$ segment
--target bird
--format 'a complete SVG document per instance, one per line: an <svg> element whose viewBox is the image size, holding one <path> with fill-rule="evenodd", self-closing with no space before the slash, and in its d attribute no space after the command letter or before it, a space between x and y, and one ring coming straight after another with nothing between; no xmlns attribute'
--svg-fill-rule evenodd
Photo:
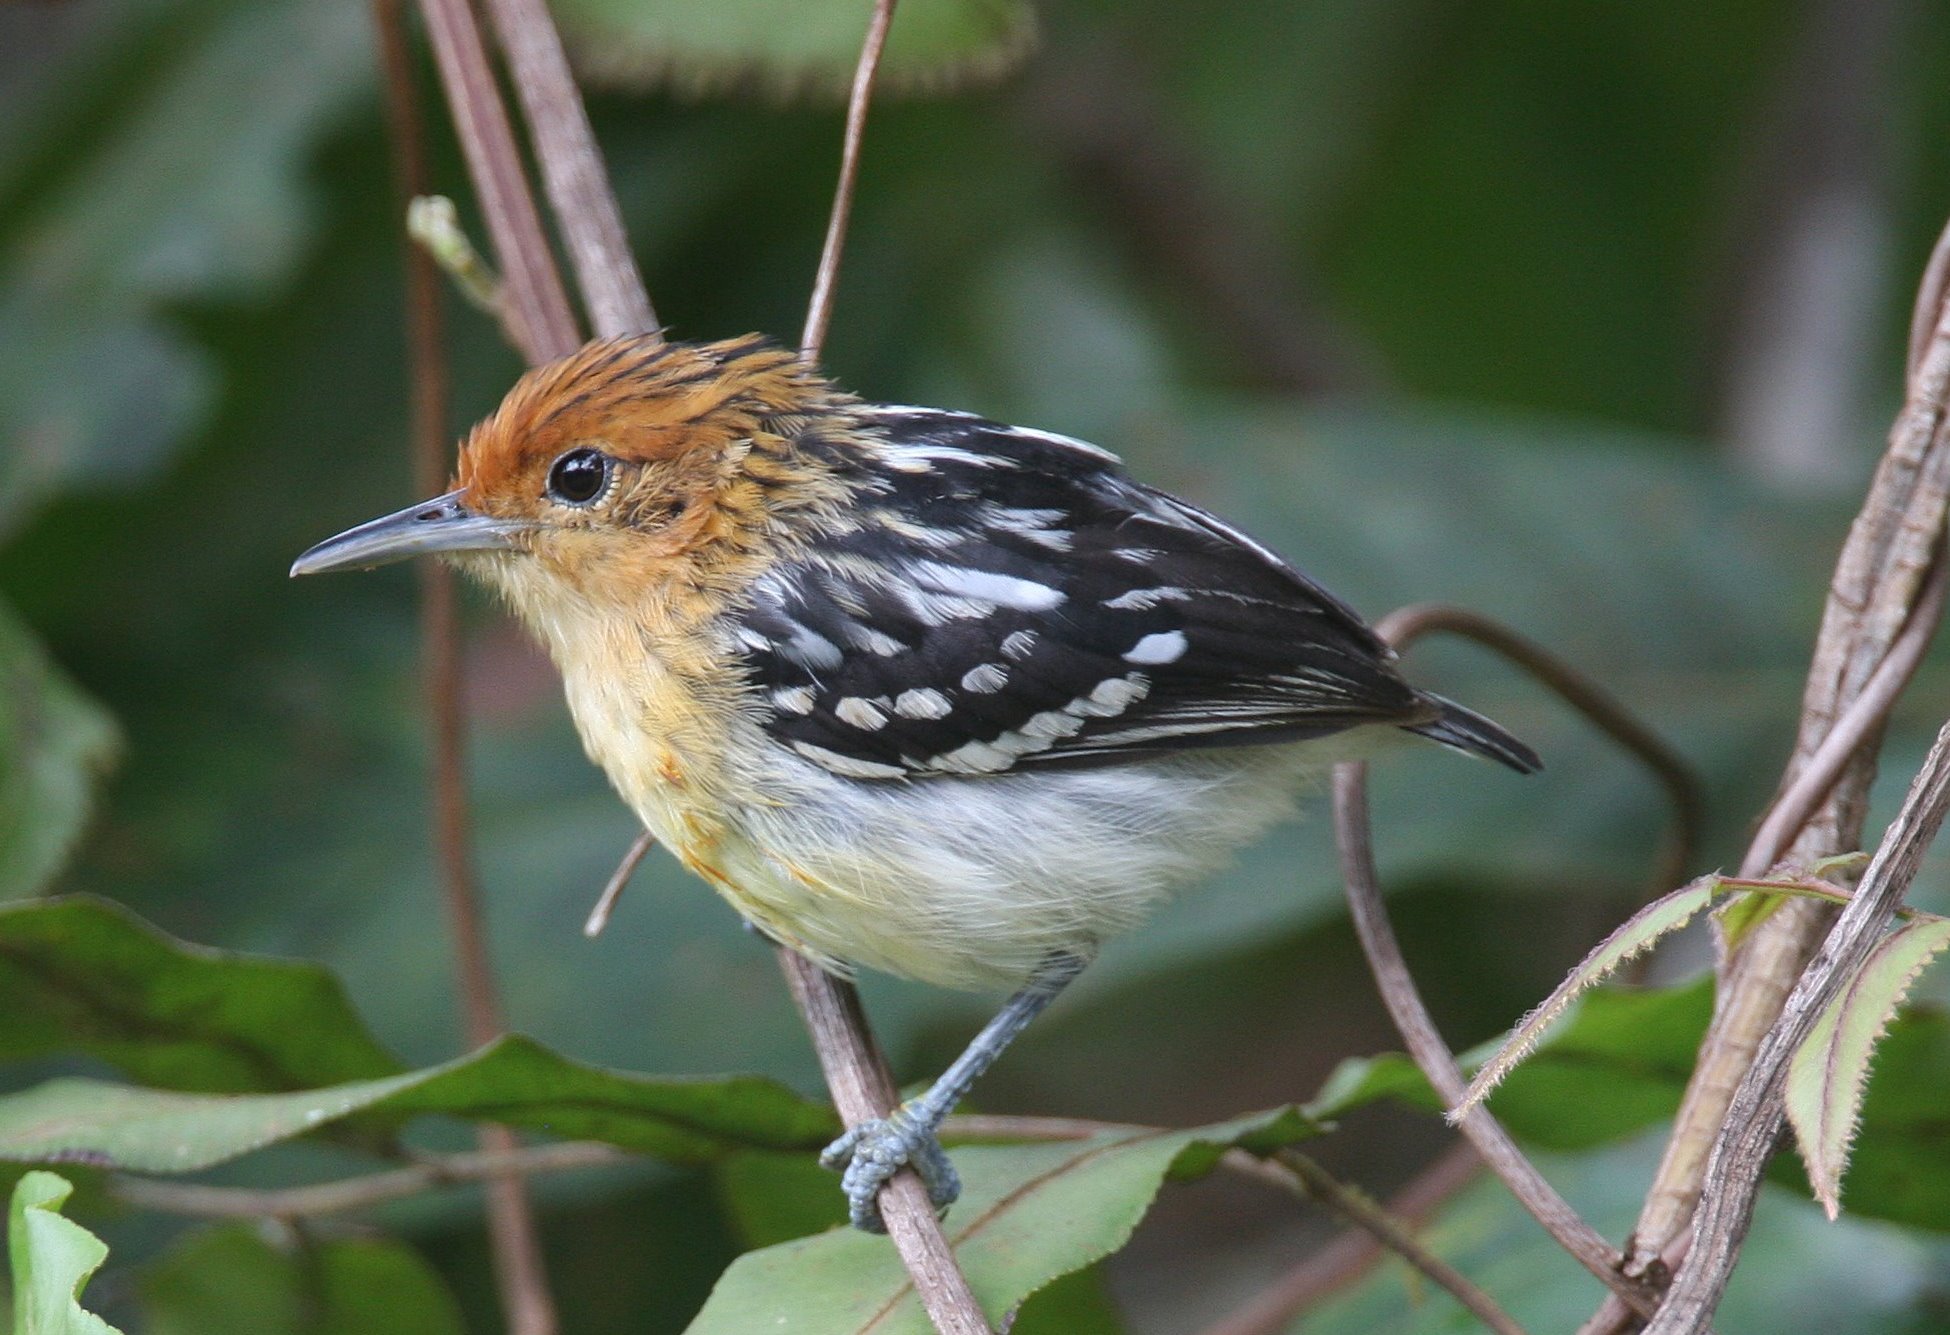
<svg viewBox="0 0 1950 1335"><path fill-rule="evenodd" d="M846 392L806 359L760 335L693 344L649 334L601 339L524 375L462 442L451 491L329 538L296 559L294 577L438 554L497 592L554 658L583 748L654 837L761 933L844 977L862 967L945 987L1011 995L943 1076L884 1118L856 1125L826 1149L857 1227L879 1230L878 1188L907 1164L944 1211L961 1189L937 1136L942 1121L1001 1052L1116 935L1290 812L1308 774L1412 735L1528 773L1541 767L1535 752L1486 717L1407 683L1389 649L1352 609L1265 545L1196 505L1134 479L1116 455L1093 444L960 411L873 403Z"/></svg>

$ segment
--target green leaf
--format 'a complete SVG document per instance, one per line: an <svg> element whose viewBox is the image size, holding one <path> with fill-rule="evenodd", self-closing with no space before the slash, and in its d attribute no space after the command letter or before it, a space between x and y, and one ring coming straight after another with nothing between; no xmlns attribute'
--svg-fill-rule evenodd
<svg viewBox="0 0 1950 1335"><path fill-rule="evenodd" d="M707 6L676 0L555 0L553 6L579 68L593 79L634 88L664 86L692 96L755 86L774 95L806 94L824 98L842 97L849 88L872 6L859 0L720 0ZM938 92L997 78L1013 69L1034 47L1035 15L1026 0L906 0L896 8L876 85L890 92Z"/></svg>
<svg viewBox="0 0 1950 1335"><path fill-rule="evenodd" d="M456 1061L397 1076L282 1094L214 1095L144 1089L84 1079L60 1078L0 1100L0 1158L21 1162L81 1161L99 1166L146 1172L187 1172L209 1167L267 1145L326 1128L358 1112L367 1126L389 1128L426 1113L496 1121L569 1138L595 1139L676 1162L704 1162L736 1147L809 1148L824 1143L838 1129L830 1109L803 1099L775 1082L753 1077L700 1078L631 1076L573 1062L520 1037L507 1037Z"/></svg>
<svg viewBox="0 0 1950 1335"><path fill-rule="evenodd" d="M359 7L289 0L99 6L89 34L0 95L0 122L32 130L15 142L35 148L0 164L0 327L8 330L8 355L0 361L0 533L10 528L41 499L76 484L94 488L128 480L155 465L204 416L218 377L208 357L163 311L183 298L260 297L290 270L311 230L312 210L299 178L312 141L367 84L372 56Z"/></svg>
<svg viewBox="0 0 1950 1335"><path fill-rule="evenodd" d="M943 1222L949 1240L988 1318L997 1322L1032 1293L1120 1248L1142 1217L1166 1178L1208 1172L1225 1148L1236 1144L1265 1150L1316 1132L1315 1123L1289 1109L1185 1131L1115 1131L1071 1143L957 1148L953 1153L964 1182L964 1194ZM877 1335L925 1335L931 1329L898 1258L885 1240L842 1228L746 1254L726 1271L687 1335L747 1335L754 1331L789 1328L800 1335L835 1335L872 1330Z"/></svg>
<svg viewBox="0 0 1950 1335"><path fill-rule="evenodd" d="M37 1171L24 1175L16 1185L10 1201L8 1243L13 1284L13 1335L115 1335L115 1328L78 1306L82 1289L107 1256L109 1250L98 1238L59 1213L73 1189L68 1182L53 1173Z"/></svg>
<svg viewBox="0 0 1950 1335"><path fill-rule="evenodd" d="M1815 1195L1831 1219L1839 1216L1841 1181L1857 1131L1871 1064L1877 1045L1918 975L1935 956L1950 946L1950 920L1934 919L1906 923L1879 942L1865 964L1823 1012L1790 1064L1785 1106Z"/></svg>
<svg viewBox="0 0 1950 1335"><path fill-rule="evenodd" d="M95 783L117 755L118 733L111 719L66 678L5 603L0 600L0 899L12 899L38 892L59 870L87 822Z"/></svg>
<svg viewBox="0 0 1950 1335"><path fill-rule="evenodd" d="M307 1241L294 1250L272 1246L259 1231L241 1224L195 1233L145 1270L138 1291L148 1335L460 1335L463 1327L458 1307L439 1275L412 1249L396 1240L368 1237Z"/></svg>
<svg viewBox="0 0 1950 1335"><path fill-rule="evenodd" d="M317 965L218 951L177 941L118 905L87 897L69 897L0 906L0 1059L23 1059L70 1052L87 1053L151 1085L207 1092L264 1092L306 1089L395 1074L403 1068L368 1032L333 974Z"/></svg>

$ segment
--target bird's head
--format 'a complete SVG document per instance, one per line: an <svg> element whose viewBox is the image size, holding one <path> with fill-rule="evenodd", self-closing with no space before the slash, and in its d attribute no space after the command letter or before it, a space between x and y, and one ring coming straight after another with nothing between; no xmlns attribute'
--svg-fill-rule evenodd
<svg viewBox="0 0 1950 1335"><path fill-rule="evenodd" d="M759 337L694 346L639 336L595 341L569 357L527 373L463 444L451 491L334 536L298 557L292 575L372 567L423 554L442 554L497 586L531 618L540 602L572 597L596 607L635 603L662 590L709 596L745 576L777 529L836 500L845 487L806 444L815 426L849 401L792 354Z"/></svg>

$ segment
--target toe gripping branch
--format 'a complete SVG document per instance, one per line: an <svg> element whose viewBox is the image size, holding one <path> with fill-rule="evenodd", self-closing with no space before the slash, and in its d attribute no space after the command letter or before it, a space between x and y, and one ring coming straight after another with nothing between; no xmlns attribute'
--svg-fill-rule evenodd
<svg viewBox="0 0 1950 1335"><path fill-rule="evenodd" d="M938 1140L938 1128L975 1082L1023 1030L1081 973L1087 961L1076 954L1052 954L1022 989L1015 993L926 1092L904 1103L886 1118L867 1120L851 1128L821 1153L821 1164L841 1172L852 1225L867 1232L885 1232L877 1202L878 1190L903 1167L912 1167L922 1179L937 1210L944 1211L960 1196L960 1178Z"/></svg>

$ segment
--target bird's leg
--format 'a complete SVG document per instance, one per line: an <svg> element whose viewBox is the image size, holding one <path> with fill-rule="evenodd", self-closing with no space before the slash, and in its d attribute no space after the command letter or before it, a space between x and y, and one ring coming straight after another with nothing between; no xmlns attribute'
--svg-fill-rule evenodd
<svg viewBox="0 0 1950 1335"><path fill-rule="evenodd" d="M924 1093L900 1105L885 1119L870 1119L853 1127L821 1153L822 1165L843 1171L842 1183L853 1225L871 1233L885 1231L877 1204L878 1191L902 1166L912 1166L922 1178L937 1209L945 1210L960 1194L960 1180L937 1138L938 1128L971 1087L1005 1049L1083 969L1086 960L1070 953L1052 954Z"/></svg>

